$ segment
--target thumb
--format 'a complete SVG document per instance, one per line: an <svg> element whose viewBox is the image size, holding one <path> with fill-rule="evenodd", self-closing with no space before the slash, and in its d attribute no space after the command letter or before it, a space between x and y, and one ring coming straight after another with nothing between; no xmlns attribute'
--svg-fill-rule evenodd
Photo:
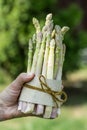
<svg viewBox="0 0 87 130"><path fill-rule="evenodd" d="M22 88L24 83L31 81L34 77L36 75L33 74L29 75L26 73L22 73L11 83L10 87L14 89L19 90Z"/></svg>

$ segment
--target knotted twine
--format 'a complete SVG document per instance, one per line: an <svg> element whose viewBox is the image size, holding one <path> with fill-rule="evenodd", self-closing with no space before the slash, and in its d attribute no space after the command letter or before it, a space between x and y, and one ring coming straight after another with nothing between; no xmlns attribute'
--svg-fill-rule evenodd
<svg viewBox="0 0 87 130"><path fill-rule="evenodd" d="M57 91L52 90L48 85L46 81L46 78L42 75L39 76L39 80L41 87L41 88L36 87L26 84L24 84L24 88L25 87L36 90L47 93L47 94L51 95L52 98L56 104L56 107L58 107L58 102L64 103L67 99L67 95L63 90L59 92ZM63 99L59 97L62 97L63 95Z"/></svg>

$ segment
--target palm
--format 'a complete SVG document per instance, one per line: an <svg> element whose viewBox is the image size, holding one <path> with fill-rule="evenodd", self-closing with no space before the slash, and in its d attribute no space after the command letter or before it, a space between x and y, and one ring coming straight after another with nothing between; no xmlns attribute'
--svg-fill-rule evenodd
<svg viewBox="0 0 87 130"><path fill-rule="evenodd" d="M19 110L18 112L18 99L22 88L24 83L29 81L35 76L33 75L29 77L28 78L28 75L26 79L26 74L24 73L20 75L19 75L17 79L11 83L9 87L8 87L0 94L0 98L2 103L2 106L4 111L4 115L5 117L3 118L7 119L11 119L11 118L23 116L23 112L22 114Z"/></svg>
<svg viewBox="0 0 87 130"><path fill-rule="evenodd" d="M15 85L14 87L13 85L15 84L10 84L12 85L7 88L1 93L2 97L1 97L5 111L6 118L12 118L18 115L19 115L20 111L18 111L18 98L21 90L16 89Z"/></svg>

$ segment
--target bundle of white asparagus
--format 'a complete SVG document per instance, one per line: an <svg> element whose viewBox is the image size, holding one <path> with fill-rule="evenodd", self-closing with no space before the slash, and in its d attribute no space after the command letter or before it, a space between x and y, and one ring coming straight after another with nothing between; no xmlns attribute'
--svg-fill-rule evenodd
<svg viewBox="0 0 87 130"><path fill-rule="evenodd" d="M60 108L61 104L65 101L67 96L65 92L63 91L62 82L62 71L66 47L65 49L65 44L63 44L63 41L65 33L69 30L69 27L65 26L61 28L59 25L54 25L53 22L52 18L52 14L51 13L46 16L46 19L44 27L41 29L39 22L36 18L33 18L33 23L36 30L35 35L34 33L31 39L29 39L29 43L28 62L27 73L30 74L35 73L35 75L34 79L30 82L24 85L19 99L19 103L18 110L19 110L24 113L31 113L38 116L40 115L44 118L56 118L60 113ZM63 94L63 99L62 97Z"/></svg>

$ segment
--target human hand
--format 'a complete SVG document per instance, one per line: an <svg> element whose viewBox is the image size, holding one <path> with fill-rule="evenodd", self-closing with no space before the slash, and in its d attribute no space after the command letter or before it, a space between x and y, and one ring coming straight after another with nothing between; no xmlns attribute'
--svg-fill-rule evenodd
<svg viewBox="0 0 87 130"><path fill-rule="evenodd" d="M18 99L20 95L21 91L22 88L24 83L31 81L34 77L34 74L30 75L27 75L27 73L21 73L7 88L0 93L0 121L6 120L19 117L25 116L29 116L31 114L24 114L20 112L22 111L18 111Z"/></svg>

